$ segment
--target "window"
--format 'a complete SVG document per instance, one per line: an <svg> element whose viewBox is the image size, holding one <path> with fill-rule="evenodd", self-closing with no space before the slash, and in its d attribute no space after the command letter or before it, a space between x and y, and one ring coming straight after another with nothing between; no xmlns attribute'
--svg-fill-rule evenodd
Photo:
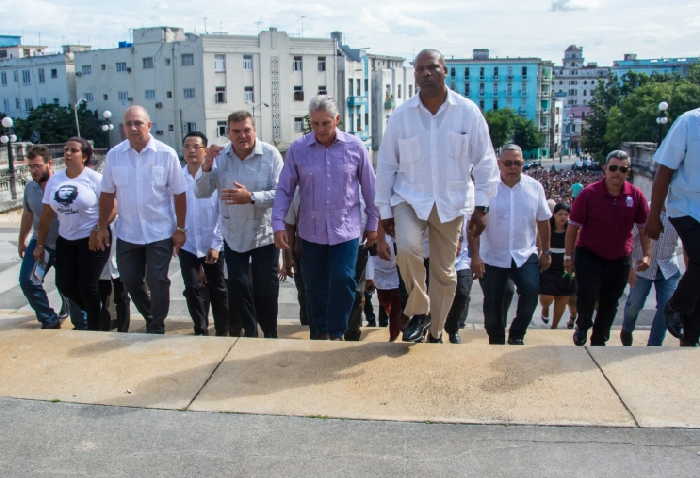
<svg viewBox="0 0 700 478"><path fill-rule="evenodd" d="M323 72L326 71L326 57L324 56L319 56L318 59L318 70L319 72Z"/></svg>
<svg viewBox="0 0 700 478"><path fill-rule="evenodd" d="M479 100L479 107L482 111L484 109L485 105L485 103L483 99Z"/></svg>
<svg viewBox="0 0 700 478"><path fill-rule="evenodd" d="M293 71L303 71L303 60L302 56L294 56L293 67Z"/></svg>
<svg viewBox="0 0 700 478"><path fill-rule="evenodd" d="M369 124L369 113L365 113L364 118L364 120L366 128L368 128Z"/></svg>
<svg viewBox="0 0 700 478"><path fill-rule="evenodd" d="M470 83L465 83L464 86L464 95L466 96L470 96ZM409 87L410 89L410 86Z"/></svg>
<svg viewBox="0 0 700 478"><path fill-rule="evenodd" d="M402 98L402 85L397 85L397 98Z"/></svg>
<svg viewBox="0 0 700 478"><path fill-rule="evenodd" d="M522 68L521 66L521 76L523 77L527 77L527 66L523 66Z"/></svg>
<svg viewBox="0 0 700 478"><path fill-rule="evenodd" d="M217 136L220 137L225 137L227 133L227 124L225 120L221 121L217 121Z"/></svg>
<svg viewBox="0 0 700 478"><path fill-rule="evenodd" d="M218 54L214 56L214 68L215 72L225 72L226 70L226 56L223 54Z"/></svg>
<svg viewBox="0 0 700 478"><path fill-rule="evenodd" d="M22 70L22 82L24 85L28 85L31 84L31 71L29 70Z"/></svg>
<svg viewBox="0 0 700 478"><path fill-rule="evenodd" d="M356 81L356 87L358 97L360 94L361 96L361 81L362 80L358 79Z"/></svg>
<svg viewBox="0 0 700 478"><path fill-rule="evenodd" d="M1 72L0 75L0 84L2 84L2 86L6 86L7 84L7 73L5 72Z"/></svg>
<svg viewBox="0 0 700 478"><path fill-rule="evenodd" d="M508 97L512 96L512 83L507 83L507 93L506 93Z"/></svg>
<svg viewBox="0 0 700 478"><path fill-rule="evenodd" d="M456 75L456 69L455 67L451 67L450 70L450 76L455 77Z"/></svg>
<svg viewBox="0 0 700 478"><path fill-rule="evenodd" d="M499 105L498 100L493 100L493 102L492 109L494 110L498 110Z"/></svg>
<svg viewBox="0 0 700 478"><path fill-rule="evenodd" d="M358 113L357 118L357 124L356 131L361 131L362 129L361 121L361 117Z"/></svg>
<svg viewBox="0 0 700 478"><path fill-rule="evenodd" d="M583 92L583 96L587 96L587 90L584 89Z"/></svg>
<svg viewBox="0 0 700 478"><path fill-rule="evenodd" d="M145 57L143 58L142 59L142 65L144 69L150 69L154 67L153 57Z"/></svg>
<svg viewBox="0 0 700 478"><path fill-rule="evenodd" d="M577 90L575 89L570 89L569 91L569 95L572 96L576 96L577 94Z"/></svg>
<svg viewBox="0 0 700 478"><path fill-rule="evenodd" d="M499 67L495 66L493 70L494 79L497 79L499 75Z"/></svg>
<svg viewBox="0 0 700 478"><path fill-rule="evenodd" d="M224 86L218 86L220 87L215 87L215 97L214 102L218 104L226 103L226 87Z"/></svg>
<svg viewBox="0 0 700 478"><path fill-rule="evenodd" d="M39 83L45 83L45 72L44 68L39 68L38 71L38 79Z"/></svg>
<svg viewBox="0 0 700 478"><path fill-rule="evenodd" d="M413 85L409 85L409 91L408 96L411 97L413 96Z"/></svg>
<svg viewBox="0 0 700 478"><path fill-rule="evenodd" d="M118 62L115 64L116 70L116 72L126 72L127 70L127 66L126 62Z"/></svg>
<svg viewBox="0 0 700 478"><path fill-rule="evenodd" d="M464 71L464 75L465 79L468 79L470 75L470 72L469 68L465 68Z"/></svg>
<svg viewBox="0 0 700 478"><path fill-rule="evenodd" d="M348 84L349 85L348 90L348 96L354 96L354 83L352 79L349 79Z"/></svg>
<svg viewBox="0 0 700 478"><path fill-rule="evenodd" d="M479 75L480 79L484 79L485 75L485 69L484 67L480 67L480 73Z"/></svg>
<svg viewBox="0 0 700 478"><path fill-rule="evenodd" d="M25 111L27 112L31 112L33 109L33 101L31 98L27 98L24 100L25 106Z"/></svg>
<svg viewBox="0 0 700 478"><path fill-rule="evenodd" d="M104 70L102 71L106 70L106 66L105 64L101 64L101 70Z"/></svg>
<svg viewBox="0 0 700 478"><path fill-rule="evenodd" d="M195 98L195 88L184 88L183 93L184 98Z"/></svg>
<svg viewBox="0 0 700 478"><path fill-rule="evenodd" d="M91 102L94 101L94 97L93 93L85 93L84 97L87 102Z"/></svg>
<svg viewBox="0 0 700 478"><path fill-rule="evenodd" d="M16 110L20 110L20 100L19 98L15 98L15 108Z"/></svg>
<svg viewBox="0 0 700 478"><path fill-rule="evenodd" d="M364 81L364 90L366 93L369 92L369 81L370 80L366 79Z"/></svg>
<svg viewBox="0 0 700 478"><path fill-rule="evenodd" d="M304 118L302 117L294 117L294 132L299 133L303 132L304 122Z"/></svg>
<svg viewBox="0 0 700 478"><path fill-rule="evenodd" d="M243 55L243 69L246 71L252 71L253 69L253 56L251 55Z"/></svg>
<svg viewBox="0 0 700 478"><path fill-rule="evenodd" d="M327 87L324 85L320 85L318 88L318 95L327 95Z"/></svg>
<svg viewBox="0 0 700 478"><path fill-rule="evenodd" d="M58 105L59 105L59 98L53 98L53 104Z"/></svg>
<svg viewBox="0 0 700 478"><path fill-rule="evenodd" d="M13 78L14 82L18 82L18 70L14 70L13 73Z"/></svg>
<svg viewBox="0 0 700 478"><path fill-rule="evenodd" d="M196 122L186 122L185 125L185 129L187 133L190 133L197 130Z"/></svg>
<svg viewBox="0 0 700 478"><path fill-rule="evenodd" d="M108 94L103 94L103 100L106 101L110 98L109 97Z"/></svg>
<svg viewBox="0 0 700 478"><path fill-rule="evenodd" d="M82 75L90 75L92 72L92 65L81 65L81 71Z"/></svg>
<svg viewBox="0 0 700 478"><path fill-rule="evenodd" d="M128 91L119 91L118 93L118 97L119 101L124 102L128 101Z"/></svg>
<svg viewBox="0 0 700 478"><path fill-rule="evenodd" d="M521 95L522 97L526 97L527 95L527 88L524 84L521 90Z"/></svg>
<svg viewBox="0 0 700 478"><path fill-rule="evenodd" d="M480 83L479 86L479 95L482 96L484 95L485 89L485 85L484 83Z"/></svg>
<svg viewBox="0 0 700 478"><path fill-rule="evenodd" d="M194 55L191 53L183 53L185 54L181 54L181 66L193 66L194 64Z"/></svg>
<svg viewBox="0 0 700 478"><path fill-rule="evenodd" d="M168 131L170 132L174 132L174 126L173 124L169 124L168 127Z"/></svg>
<svg viewBox="0 0 700 478"><path fill-rule="evenodd" d="M244 87L244 98L245 102L252 103L254 102L254 87L252 86L248 86Z"/></svg>
<svg viewBox="0 0 700 478"><path fill-rule="evenodd" d="M5 112L9 112L10 108L10 104L8 99L6 98L4 98L3 101L3 109Z"/></svg>
<svg viewBox="0 0 700 478"><path fill-rule="evenodd" d="M165 64L166 66L170 66L171 64L171 58L165 58Z"/></svg>
<svg viewBox="0 0 700 478"><path fill-rule="evenodd" d="M149 99L150 100L155 99L155 90L153 89L149 89L145 90L145 99Z"/></svg>
<svg viewBox="0 0 700 478"><path fill-rule="evenodd" d="M304 97L303 86L294 86L294 101L304 101Z"/></svg>
<svg viewBox="0 0 700 478"><path fill-rule="evenodd" d="M167 91L166 94L166 98L170 98L168 99L172 98L172 91Z"/></svg>
<svg viewBox="0 0 700 478"><path fill-rule="evenodd" d="M569 83L571 85L577 85L577 80L570 80Z"/></svg>

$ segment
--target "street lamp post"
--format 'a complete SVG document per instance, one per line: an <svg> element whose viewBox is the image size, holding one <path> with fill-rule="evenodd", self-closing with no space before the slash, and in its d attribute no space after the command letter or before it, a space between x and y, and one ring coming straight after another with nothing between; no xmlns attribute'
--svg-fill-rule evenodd
<svg viewBox="0 0 700 478"><path fill-rule="evenodd" d="M667 124L669 120L668 115L668 110L669 106L667 101L661 101L658 105L658 112L659 116L656 117L656 122L659 126L659 133L658 142L659 147L663 138L663 127Z"/></svg>
<svg viewBox="0 0 700 478"><path fill-rule="evenodd" d="M104 122L101 127L101 130L107 134L107 149L111 148L111 131L114 130L114 126L111 121L112 114L110 110L105 110L102 115L103 116Z"/></svg>
<svg viewBox="0 0 700 478"><path fill-rule="evenodd" d="M17 137L14 133L14 128L13 130L14 123L11 117L7 116L2 119L1 123L4 130L2 136L0 136L0 142L7 145L8 151L8 167L11 197L13 201L17 199L16 178L14 164L14 151L11 145L17 141Z"/></svg>
<svg viewBox="0 0 700 478"><path fill-rule="evenodd" d="M88 101L84 98L80 98L74 106L74 114L75 122L77 133L77 137L81 137L77 110L81 102L86 102Z"/></svg>

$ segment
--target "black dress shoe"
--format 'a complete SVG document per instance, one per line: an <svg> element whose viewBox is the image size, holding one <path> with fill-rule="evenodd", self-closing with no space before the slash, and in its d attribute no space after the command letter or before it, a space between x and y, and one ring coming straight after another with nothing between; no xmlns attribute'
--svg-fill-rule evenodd
<svg viewBox="0 0 700 478"><path fill-rule="evenodd" d="M524 345L524 342L522 338L519 338L509 337L507 343L510 345Z"/></svg>
<svg viewBox="0 0 700 478"><path fill-rule="evenodd" d="M671 335L678 339L682 339L683 335L683 331L682 314L672 309L668 301L664 309L664 316L666 320L667 329Z"/></svg>
<svg viewBox="0 0 700 478"><path fill-rule="evenodd" d="M695 342L686 341L685 339L681 339L680 342L680 346L683 347L698 347L699 345L697 341Z"/></svg>
<svg viewBox="0 0 700 478"><path fill-rule="evenodd" d="M573 335L573 341L574 345L579 346L583 346L586 344L587 340L587 330L583 330L576 326Z"/></svg>
<svg viewBox="0 0 700 478"><path fill-rule="evenodd" d="M449 342L452 344L460 344L462 343L462 339L459 333L460 332L449 333Z"/></svg>
<svg viewBox="0 0 700 478"><path fill-rule="evenodd" d="M373 319L367 321L367 327L376 327L376 321Z"/></svg>
<svg viewBox="0 0 700 478"><path fill-rule="evenodd" d="M620 333L620 339L623 346L632 346L633 342L633 337L632 332L621 330Z"/></svg>
<svg viewBox="0 0 700 478"><path fill-rule="evenodd" d="M440 338L435 338L431 335L433 334L428 333L427 340L428 343L443 343L442 338L442 336L438 337Z"/></svg>
<svg viewBox="0 0 700 478"><path fill-rule="evenodd" d="M406 327L403 334L403 342L422 342L431 322L430 319L427 315L421 314L413 316Z"/></svg>

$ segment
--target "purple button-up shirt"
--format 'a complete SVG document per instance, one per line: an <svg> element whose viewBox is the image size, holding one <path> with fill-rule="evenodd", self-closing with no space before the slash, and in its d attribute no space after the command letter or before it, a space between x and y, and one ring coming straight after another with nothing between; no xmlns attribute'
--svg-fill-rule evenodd
<svg viewBox="0 0 700 478"><path fill-rule="evenodd" d="M272 213L272 224L275 232L285 230L284 218L292 201L296 187L299 186L300 202L297 230L299 237L307 241L319 244L335 245L359 238L362 227L361 221L360 188L364 201L367 218L366 231L376 231L379 217L377 209L374 204L375 188L375 175L364 145L355 136L336 130L336 140L328 149L316 141L314 133L310 133L295 141L287 152L284 165L278 183Z"/></svg>

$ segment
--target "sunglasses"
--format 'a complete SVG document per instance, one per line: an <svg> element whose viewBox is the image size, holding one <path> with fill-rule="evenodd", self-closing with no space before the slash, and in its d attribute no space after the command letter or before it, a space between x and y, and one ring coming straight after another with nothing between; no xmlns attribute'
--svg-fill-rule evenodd
<svg viewBox="0 0 700 478"><path fill-rule="evenodd" d="M630 168L625 166L610 165L606 168L611 172L615 172L619 170L622 173L626 173L628 172Z"/></svg>
<svg viewBox="0 0 700 478"><path fill-rule="evenodd" d="M524 163L523 161L513 160L506 160L502 161L502 164L507 167L518 166L516 167L521 167Z"/></svg>

